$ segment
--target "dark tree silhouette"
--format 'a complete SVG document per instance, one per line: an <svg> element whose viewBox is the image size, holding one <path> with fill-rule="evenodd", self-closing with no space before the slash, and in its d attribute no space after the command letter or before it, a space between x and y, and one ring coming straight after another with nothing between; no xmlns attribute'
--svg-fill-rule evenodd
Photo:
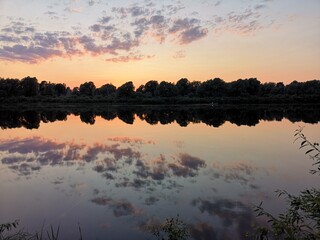
<svg viewBox="0 0 320 240"><path fill-rule="evenodd" d="M226 84L222 79L218 78L213 78L215 79L208 80L199 85L197 89L197 95L201 97L217 97L222 96L225 94L226 90Z"/></svg>
<svg viewBox="0 0 320 240"><path fill-rule="evenodd" d="M128 97L133 96L134 92L134 88L135 88L132 81L129 81L122 85L117 89L117 96L120 97Z"/></svg>
<svg viewBox="0 0 320 240"><path fill-rule="evenodd" d="M67 92L66 85L64 84L59 83L55 85L55 92L57 96L66 95L66 90Z"/></svg>
<svg viewBox="0 0 320 240"><path fill-rule="evenodd" d="M183 78L178 81L177 80L176 86L178 95L183 96L185 96L189 94L190 92L190 83L188 79L187 78Z"/></svg>
<svg viewBox="0 0 320 240"><path fill-rule="evenodd" d="M151 80L146 83L141 85L136 91L133 82L127 82L117 88L113 85L109 83L103 85L99 88L96 88L93 82L86 82L75 88L71 91L69 87L62 83L51 83L43 80L39 85L37 79L33 77L26 77L21 80L0 78L0 102L4 103L29 101L30 98L37 97L37 101L77 102L95 101L118 102L138 102L155 104L160 103L209 103L214 102L221 103L316 103L320 101L320 80L314 80L303 82L294 81L289 84L285 85L281 82L275 83L265 83L261 84L256 78L242 79L228 83L219 78L211 79L203 82L195 81L190 82L187 78L183 78L174 83L163 81L159 84L157 80ZM89 96L93 98L81 97L83 96ZM61 101L57 97L64 99ZM46 97L41 99L42 95ZM160 99L162 98L171 98L169 99Z"/></svg>
<svg viewBox="0 0 320 240"><path fill-rule="evenodd" d="M34 77L26 77L21 80L20 85L21 85L24 96L31 97L36 96L38 95L39 87L38 80Z"/></svg>
<svg viewBox="0 0 320 240"><path fill-rule="evenodd" d="M156 96L165 97L173 97L177 95L177 90L174 84L169 82L162 81L157 87L156 92Z"/></svg>
<svg viewBox="0 0 320 240"><path fill-rule="evenodd" d="M79 91L81 95L92 96L93 96L96 89L96 88L93 82L89 81L91 82L85 82L85 83L80 85Z"/></svg>
<svg viewBox="0 0 320 240"><path fill-rule="evenodd" d="M99 95L108 96L115 93L116 91L116 87L112 84L105 84L103 85L99 88L97 88L95 93L97 94L95 95Z"/></svg>

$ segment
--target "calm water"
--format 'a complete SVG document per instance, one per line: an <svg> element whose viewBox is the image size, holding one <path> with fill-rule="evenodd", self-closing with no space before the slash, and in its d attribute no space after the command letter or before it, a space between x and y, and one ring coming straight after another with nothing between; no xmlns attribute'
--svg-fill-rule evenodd
<svg viewBox="0 0 320 240"><path fill-rule="evenodd" d="M320 118L318 109L293 108L249 109L245 107L229 108L148 108L98 108L92 106L88 108L48 109L16 111L0 111L1 134L0 139L0 222L8 222L20 218L20 225L31 232L41 229L43 223L47 229L50 225L59 226L61 239L77 239L79 235L77 224L81 225L83 239L154 239L148 232L149 227L177 214L189 225L192 237L196 239L242 239L257 221L252 209L262 201L265 207L273 213L279 213L284 207L284 203L273 193L277 189L285 189L291 193L296 193L307 187L318 185L318 177L309 174L312 162L298 147L298 143L293 143L293 132L300 126L305 126L304 132L310 140L319 141L320 137L319 122Z"/></svg>

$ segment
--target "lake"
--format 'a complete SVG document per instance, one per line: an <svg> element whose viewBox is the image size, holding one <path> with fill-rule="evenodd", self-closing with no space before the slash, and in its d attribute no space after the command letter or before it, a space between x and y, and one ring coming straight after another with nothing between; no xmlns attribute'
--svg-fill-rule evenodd
<svg viewBox="0 0 320 240"><path fill-rule="evenodd" d="M272 213L277 214L284 210L285 206L283 199L277 197L275 190L284 189L293 195L308 187L319 186L319 177L309 173L313 163L299 147L300 141L294 143L294 131L301 126L305 135L312 141L319 141L320 131L319 125L320 117L319 109L306 106L249 107L245 106L190 106L182 107L102 106L90 105L86 106L41 107L17 109L8 107L0 110L1 133L0 138L0 223L20 219L20 226L31 232L39 231L44 224L44 229L60 226L60 239L79 239L79 225L84 239L153 239L149 229L167 218L179 216L188 226L193 239L245 239L245 233L252 231L253 224L263 224L263 219L256 218L253 209L262 202L264 207Z"/></svg>

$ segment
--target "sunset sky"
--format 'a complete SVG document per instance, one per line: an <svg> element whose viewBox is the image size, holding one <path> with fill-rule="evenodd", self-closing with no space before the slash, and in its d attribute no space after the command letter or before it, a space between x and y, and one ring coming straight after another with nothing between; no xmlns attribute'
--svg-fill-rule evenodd
<svg viewBox="0 0 320 240"><path fill-rule="evenodd" d="M193 80L204 81L218 76L228 82L241 78L256 77L262 82L283 82L288 83L294 80L302 81L316 79L320 79L320 0L202 0L143 0L139 1L111 0L0 0L0 77L22 78L26 76L35 76L40 81L63 82L72 87L77 86L86 81L94 81L97 87L105 83L112 83L117 86L132 80L136 87L152 79L174 82L183 77Z"/></svg>

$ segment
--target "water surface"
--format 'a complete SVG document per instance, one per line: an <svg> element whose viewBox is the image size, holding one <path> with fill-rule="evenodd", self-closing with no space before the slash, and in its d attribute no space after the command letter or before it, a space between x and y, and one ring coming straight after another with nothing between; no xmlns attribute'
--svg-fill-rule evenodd
<svg viewBox="0 0 320 240"><path fill-rule="evenodd" d="M278 213L284 209L284 203L273 193L277 189L285 189L291 193L297 193L306 187L317 186L318 178L308 173L312 163L293 141L293 132L300 125L305 126L304 134L311 140L319 140L319 111L302 107L292 108L281 107L277 108L214 108L205 106L200 108L104 107L52 109L1 110L0 119L1 132L0 139L0 223L20 219L20 225L32 232L40 229L44 222L45 227L52 225L61 227L61 239L73 239L79 237L78 224L81 225L83 239L153 239L148 230L153 225L161 222L166 218L179 216L188 224L193 239L243 239L246 232L252 231L252 225L260 223L252 209L262 201L265 207L273 213Z"/></svg>

